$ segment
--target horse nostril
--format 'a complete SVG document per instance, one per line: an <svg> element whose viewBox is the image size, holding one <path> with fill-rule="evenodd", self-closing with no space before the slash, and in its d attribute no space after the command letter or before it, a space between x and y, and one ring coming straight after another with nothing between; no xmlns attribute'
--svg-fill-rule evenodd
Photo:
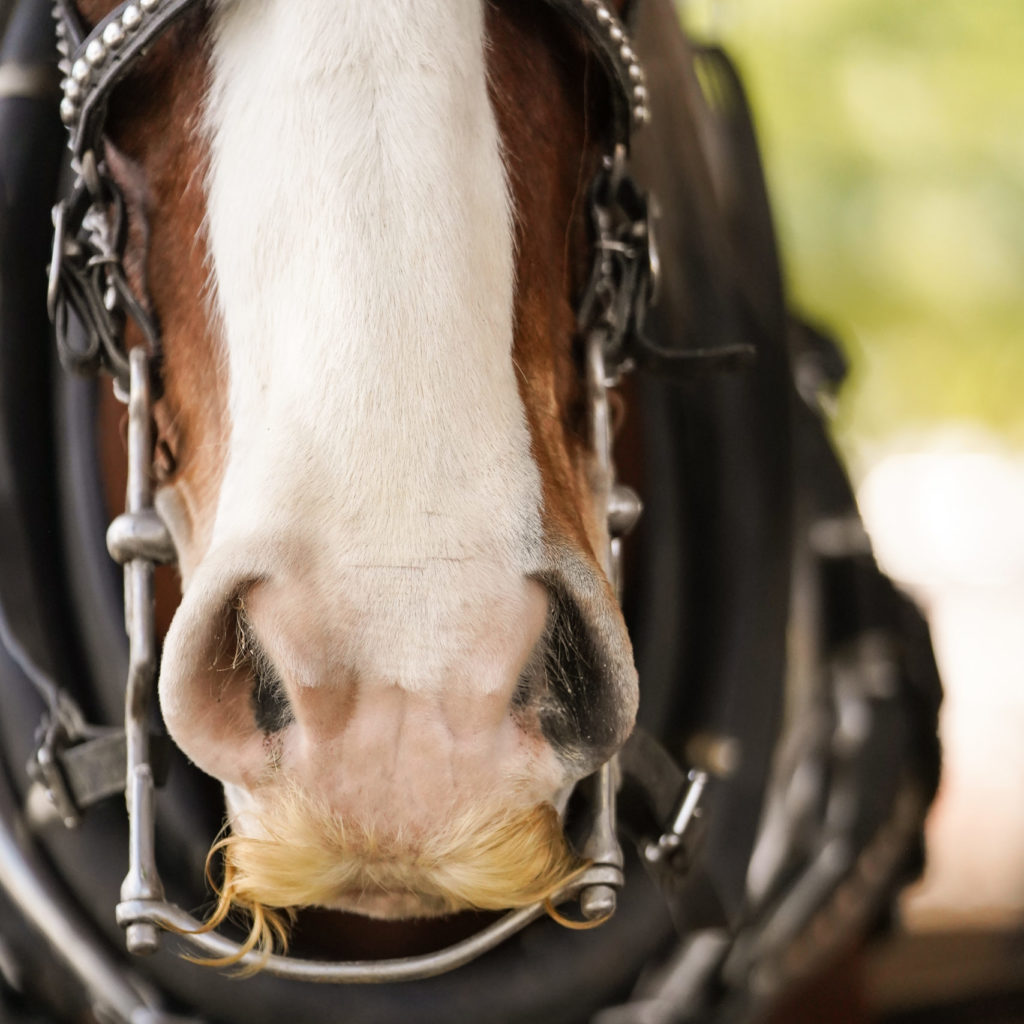
<svg viewBox="0 0 1024 1024"><path fill-rule="evenodd" d="M269 682L257 674L254 679L254 683L250 699L250 704L256 726L264 733L274 733L282 730L295 721L295 715L280 680L274 677Z"/></svg>
<svg viewBox="0 0 1024 1024"><path fill-rule="evenodd" d="M601 677L601 653L576 602L566 592L553 589L548 622L543 645L543 696L540 706L542 728L549 742L565 756L571 752L578 757L583 750L603 759L606 748L616 745L618 729L613 707L618 694Z"/></svg>
<svg viewBox="0 0 1024 1024"><path fill-rule="evenodd" d="M255 724L260 731L266 733L279 732L296 720L283 683L276 667L260 642L245 610L244 602L240 599L236 605L236 650L232 668L248 668L252 677L252 689L250 695L250 706Z"/></svg>
<svg viewBox="0 0 1024 1024"><path fill-rule="evenodd" d="M166 637L159 681L160 701L165 723L174 741L199 768L225 782L240 784L262 771L266 762L266 734L286 728L293 714L276 672L246 621L239 594L247 594L255 581L213 564L199 570L190 582Z"/></svg>
<svg viewBox="0 0 1024 1024"><path fill-rule="evenodd" d="M633 724L636 699L636 678L632 655L618 609L599 577L571 555L553 559L552 569L539 577L549 592L547 627L534 655L520 679L513 707L534 707L543 735L566 765L571 765L575 774L583 774L605 761L622 743Z"/></svg>

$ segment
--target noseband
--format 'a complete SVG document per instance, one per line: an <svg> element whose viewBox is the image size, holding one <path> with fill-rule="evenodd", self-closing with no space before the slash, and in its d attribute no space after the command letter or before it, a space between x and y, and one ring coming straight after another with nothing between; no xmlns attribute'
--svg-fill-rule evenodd
<svg viewBox="0 0 1024 1024"><path fill-rule="evenodd" d="M153 602L153 564L175 561L174 544L153 506L151 486L151 359L159 359L160 337L156 323L128 285L123 263L126 232L124 200L102 157L107 106L112 91L164 32L196 8L200 0L130 0L116 8L86 35L71 0L56 0L54 8L64 88L59 112L68 130L74 183L68 197L56 205L47 301L63 364L75 372L110 372L117 395L129 404L127 510L111 523L106 540L111 557L124 566L129 660L125 721L126 789L129 814L129 868L116 912L131 953L152 953L159 945L159 927L179 932L206 956L236 956L241 947L218 934L202 932L200 922L166 899L155 861L155 786L148 723L157 665ZM615 482L608 391L634 363L684 366L693 354L661 353L643 337L644 313L657 284L657 257L650 228L647 199L629 175L630 133L650 120L645 77L623 25L603 0L546 0L581 34L605 71L611 86L612 109L606 154L589 191L589 224L594 257L577 318L584 346L590 434L602 484L609 541L603 560L605 572L621 599L621 540L641 515L641 503L633 490ZM388 961L324 963L248 953L241 961L261 964L266 972L295 979L341 982L384 982L424 978L456 968L505 940L547 911L541 902L511 913L469 939L433 954ZM618 762L613 758L588 780L589 830L580 852L590 866L550 900L554 905L577 899L584 920L598 922L612 915L623 880L623 855L615 829ZM39 772L65 820L77 813L52 742L39 749ZM678 845L695 808L704 781L697 777L662 840L662 847ZM146 345L125 350L125 326L128 316L139 326ZM723 352L714 357L729 360L744 352ZM75 335L87 339L83 347L72 343ZM68 330L73 317L81 330Z"/></svg>

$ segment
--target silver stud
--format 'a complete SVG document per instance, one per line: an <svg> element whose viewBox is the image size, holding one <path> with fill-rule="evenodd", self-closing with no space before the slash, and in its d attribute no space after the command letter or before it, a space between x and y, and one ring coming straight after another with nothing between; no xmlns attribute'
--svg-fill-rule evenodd
<svg viewBox="0 0 1024 1024"><path fill-rule="evenodd" d="M142 14L139 8L136 4L129 4L124 10L121 17L121 22L126 31L133 31L138 28L142 20Z"/></svg>
<svg viewBox="0 0 1024 1024"><path fill-rule="evenodd" d="M638 106L634 108L633 113L634 120L641 124L649 123L650 119L650 114L649 109L645 106Z"/></svg>
<svg viewBox="0 0 1024 1024"><path fill-rule="evenodd" d="M56 45L59 53L65 57L69 56L70 50L69 44L65 38L59 38Z"/></svg>
<svg viewBox="0 0 1024 1024"><path fill-rule="evenodd" d="M71 70L71 77L81 85L87 84L91 77L92 70L86 60L79 58L73 64Z"/></svg>
<svg viewBox="0 0 1024 1024"><path fill-rule="evenodd" d="M596 15L598 22L602 25L607 25L611 20L611 14L607 8L602 5L597 8Z"/></svg>
<svg viewBox="0 0 1024 1024"><path fill-rule="evenodd" d="M631 80L635 83L639 83L643 81L644 77L643 71L638 64L632 63L628 69L628 73Z"/></svg>
<svg viewBox="0 0 1024 1024"><path fill-rule="evenodd" d="M103 32L103 41L109 48L114 49L118 48L123 42L125 38L125 32L119 21L115 21L108 24Z"/></svg>
<svg viewBox="0 0 1024 1024"><path fill-rule="evenodd" d="M648 91L644 85L636 85L633 89L633 98L635 102L641 105L645 103L648 97Z"/></svg>
<svg viewBox="0 0 1024 1024"><path fill-rule="evenodd" d="M139 0L139 5L143 12L150 13L158 6L159 0Z"/></svg>
<svg viewBox="0 0 1024 1024"><path fill-rule="evenodd" d="M614 25L609 29L609 34L613 42L617 44L622 42L624 37L624 33L622 29L619 25Z"/></svg>
<svg viewBox="0 0 1024 1024"><path fill-rule="evenodd" d="M643 511L643 504L637 493L631 488L623 484L614 484L608 496L608 510L607 515L609 531L613 537L620 537L629 534L635 526Z"/></svg>
<svg viewBox="0 0 1024 1024"><path fill-rule="evenodd" d="M77 103L82 94L82 90L80 84L73 79L69 78L64 80L63 85L64 96L73 102Z"/></svg>
<svg viewBox="0 0 1024 1024"><path fill-rule="evenodd" d="M95 67L100 66L106 59L108 51L100 39L93 39L86 48L85 53L85 58L88 63Z"/></svg>
<svg viewBox="0 0 1024 1024"><path fill-rule="evenodd" d="M77 106L70 98L64 97L60 104L60 115L62 120L65 125L72 125L76 119L77 113Z"/></svg>
<svg viewBox="0 0 1024 1024"><path fill-rule="evenodd" d="M623 44L620 49L620 55L623 61L630 63L635 60L635 54L631 47L627 44Z"/></svg>
<svg viewBox="0 0 1024 1024"><path fill-rule="evenodd" d="M66 77L71 74L71 63L69 59L64 58L58 61L58 69L61 74Z"/></svg>

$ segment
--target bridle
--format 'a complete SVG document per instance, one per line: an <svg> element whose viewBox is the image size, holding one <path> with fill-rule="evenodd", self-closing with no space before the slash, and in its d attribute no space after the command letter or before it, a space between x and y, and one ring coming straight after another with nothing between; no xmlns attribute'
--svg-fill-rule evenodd
<svg viewBox="0 0 1024 1024"><path fill-rule="evenodd" d="M118 396L128 404L128 476L126 510L109 525L108 552L124 567L129 666L125 703L125 769L113 769L125 782L129 816L129 868L116 912L131 953L152 953L159 945L159 928L174 930L206 956L236 956L241 947L221 935L201 931L200 922L166 899L155 861L155 786L148 721L157 661L153 605L153 565L175 561L173 544L154 507L150 480L153 359L159 359L160 330L144 305L131 291L123 263L126 232L124 199L102 156L110 93L163 34L197 7L200 0L127 0L85 34L71 0L57 0L53 8L64 80L60 114L68 130L74 184L54 210L55 233L47 299L63 364L78 372L108 371ZM646 197L628 173L631 131L649 121L645 77L622 22L602 0L546 0L582 35L611 82L612 109L606 154L590 188L588 210L594 260L578 310L578 331L584 342L589 425L609 534L603 568L621 597L621 540L640 516L641 502L633 490L615 482L608 391L633 364L685 371L695 358L731 363L748 355L747 347L678 353L658 349L643 338L644 315L656 288L658 267ZM454 969L492 948L546 912L542 902L508 914L469 939L436 953L394 960L327 963L248 953L241 962L260 963L266 972L294 979L341 982L382 982L419 979ZM612 915L623 879L623 856L614 825L619 766L615 757L587 780L589 828L580 852L590 866L551 900L556 904L576 899L584 920L598 922ZM51 731L37 758L38 774L65 820L77 813L64 775ZM652 861L679 846L697 807L707 775L695 773L666 833L653 846ZM146 344L125 350L125 324L129 317L137 323ZM87 754L79 750L79 762L89 770ZM75 335L85 337L84 347L72 343ZM68 330L73 317L81 330Z"/></svg>

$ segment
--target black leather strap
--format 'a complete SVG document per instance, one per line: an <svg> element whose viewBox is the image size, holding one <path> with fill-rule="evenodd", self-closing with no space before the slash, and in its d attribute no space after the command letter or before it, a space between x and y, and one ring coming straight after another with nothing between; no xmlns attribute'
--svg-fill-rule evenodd
<svg viewBox="0 0 1024 1024"><path fill-rule="evenodd" d="M603 67L612 86L613 120L610 133L612 146L622 145L628 153L633 128L643 124L649 119L648 96L646 78L635 51L627 29L615 12L613 0L544 0L579 31Z"/></svg>
<svg viewBox="0 0 1024 1024"><path fill-rule="evenodd" d="M99 154L108 101L112 90L130 71L138 59L174 24L200 5L201 0L130 0L119 5L85 36L81 37L81 23L72 0L57 0L70 47L64 99L61 109L62 116L71 133L71 151L78 160L91 149ZM137 26L132 27L136 15L139 19Z"/></svg>

